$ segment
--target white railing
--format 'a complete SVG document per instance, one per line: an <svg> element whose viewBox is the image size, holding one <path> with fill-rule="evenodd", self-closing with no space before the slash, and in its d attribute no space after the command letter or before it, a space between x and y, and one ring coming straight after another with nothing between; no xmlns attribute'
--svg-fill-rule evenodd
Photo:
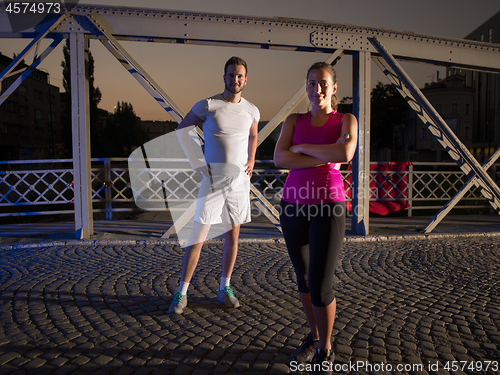
<svg viewBox="0 0 500 375"><path fill-rule="evenodd" d="M25 160L21 161L0 161L0 217L13 216L67 214L73 213L73 177L72 160ZM386 170L373 171L390 163L371 163L370 184L370 201L385 202L406 202L408 215L413 215L413 210L432 210L431 215L442 207L469 178L454 163L409 163L404 171ZM92 199L94 212L104 212L107 220L112 220L112 212L136 211L126 158L100 158L92 160ZM144 185L141 195L144 199L157 200L167 200L171 202L196 199L194 192L196 188L195 172L189 169L165 168L156 170L148 169L147 174L148 183ZM274 204L278 204L288 170L274 168L272 161L258 161L251 182ZM460 201L456 208L485 208L490 207L482 196L479 188L472 188ZM350 172L344 164L341 170L345 182L347 196L351 193ZM496 182L500 180L496 165L490 169L493 178Z"/></svg>

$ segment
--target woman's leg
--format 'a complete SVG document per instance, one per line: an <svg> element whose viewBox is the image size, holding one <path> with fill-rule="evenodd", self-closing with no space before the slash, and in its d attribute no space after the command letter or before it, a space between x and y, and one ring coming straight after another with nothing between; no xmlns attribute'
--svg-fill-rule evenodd
<svg viewBox="0 0 500 375"><path fill-rule="evenodd" d="M315 340L319 340L319 334L317 324L316 324L314 308L311 302L311 300L310 293L303 293L299 292L300 299L307 319L309 326L311 330L312 336Z"/></svg>
<svg viewBox="0 0 500 375"><path fill-rule="evenodd" d="M342 202L322 205L318 205L316 210L312 210L313 206L310 207L310 213L311 222L309 234L309 249L310 253L309 272L309 290L310 290L315 322L318 329L319 337L318 348L331 349L331 336L335 319L336 307L336 302L333 290L333 282L334 274L345 233L345 204Z"/></svg>
<svg viewBox="0 0 500 375"><path fill-rule="evenodd" d="M331 336L332 334L336 311L336 300L334 299L330 304L324 307L317 307L313 305L312 306L314 317L317 327L319 340L318 344L318 348L331 349Z"/></svg>
<svg viewBox="0 0 500 375"><path fill-rule="evenodd" d="M308 288L309 250L309 223L299 216L299 205L281 201L281 210L280 221L288 252L296 275L300 298L313 338L318 339L318 332L314 316L313 307L311 303L311 299Z"/></svg>

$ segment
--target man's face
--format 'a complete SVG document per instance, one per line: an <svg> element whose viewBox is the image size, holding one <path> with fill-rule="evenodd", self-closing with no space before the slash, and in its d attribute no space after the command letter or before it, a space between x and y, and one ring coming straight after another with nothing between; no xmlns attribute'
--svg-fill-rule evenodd
<svg viewBox="0 0 500 375"><path fill-rule="evenodd" d="M241 92L246 84L247 80L245 67L242 65L229 65L226 70L224 77L223 75L226 90L227 90L233 94L237 94Z"/></svg>

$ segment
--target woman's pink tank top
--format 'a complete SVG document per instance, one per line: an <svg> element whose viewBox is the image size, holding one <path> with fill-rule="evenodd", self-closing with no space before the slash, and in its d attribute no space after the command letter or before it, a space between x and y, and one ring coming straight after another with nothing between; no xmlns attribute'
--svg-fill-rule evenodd
<svg viewBox="0 0 500 375"><path fill-rule="evenodd" d="M336 163L328 163L316 167L301 169L291 169L284 186L282 196L283 200L290 203L303 204L316 204L337 202L341 202L345 201L345 193L343 180L340 172L334 168ZM336 142L341 134L342 121L343 115L333 111L326 123L320 127L312 126L310 120L310 112L303 114L298 114L293 139L293 145L300 144L331 144Z"/></svg>

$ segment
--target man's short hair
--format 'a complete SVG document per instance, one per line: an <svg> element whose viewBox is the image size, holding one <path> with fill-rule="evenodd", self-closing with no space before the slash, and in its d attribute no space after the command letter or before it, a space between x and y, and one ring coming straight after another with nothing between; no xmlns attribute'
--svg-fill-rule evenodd
<svg viewBox="0 0 500 375"><path fill-rule="evenodd" d="M224 75L225 75L227 71L227 67L230 65L240 65L244 66L246 72L245 75L247 75L248 71L247 65L245 61L241 58L240 57L232 56L226 63L224 69Z"/></svg>

